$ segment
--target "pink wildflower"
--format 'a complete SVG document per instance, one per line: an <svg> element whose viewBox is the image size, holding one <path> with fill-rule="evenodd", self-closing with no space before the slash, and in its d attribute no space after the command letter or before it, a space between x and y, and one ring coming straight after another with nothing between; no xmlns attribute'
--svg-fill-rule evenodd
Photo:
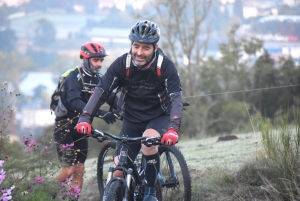
<svg viewBox="0 0 300 201"><path fill-rule="evenodd" d="M11 194L5 193L3 193L3 194L0 198L1 201L8 201L12 199L12 198Z"/></svg>
<svg viewBox="0 0 300 201"><path fill-rule="evenodd" d="M27 137L26 139L23 139L22 142L26 145L28 145L30 141Z"/></svg>
<svg viewBox="0 0 300 201"><path fill-rule="evenodd" d="M28 149L29 150L36 145L36 143L33 139L27 147Z"/></svg>
<svg viewBox="0 0 300 201"><path fill-rule="evenodd" d="M61 182L61 186L64 186L69 183L70 179L68 177L65 181Z"/></svg>
<svg viewBox="0 0 300 201"><path fill-rule="evenodd" d="M42 177L36 177L38 178L34 178L35 183L41 183L45 181L46 180Z"/></svg>
<svg viewBox="0 0 300 201"><path fill-rule="evenodd" d="M8 158L8 154L7 153L4 157L6 160Z"/></svg>
<svg viewBox="0 0 300 201"><path fill-rule="evenodd" d="M11 192L15 187L16 186L13 186L9 189L3 189L1 192L3 193L1 197L0 198L1 201L7 201L12 199Z"/></svg>
<svg viewBox="0 0 300 201"><path fill-rule="evenodd" d="M78 198L79 195L81 190L78 186L73 187L75 186L71 187L69 190L70 195L72 195L77 198Z"/></svg>
<svg viewBox="0 0 300 201"><path fill-rule="evenodd" d="M3 160L0 160L0 167L3 166L4 162Z"/></svg>
<svg viewBox="0 0 300 201"><path fill-rule="evenodd" d="M64 201L67 196L67 194L68 193L64 192L62 198Z"/></svg>
<svg viewBox="0 0 300 201"><path fill-rule="evenodd" d="M6 175L6 171L3 169L1 169L0 172L0 185L2 183Z"/></svg>
<svg viewBox="0 0 300 201"><path fill-rule="evenodd" d="M70 150L70 148L74 146L74 143L70 143L72 144L62 144L62 148L69 150Z"/></svg>

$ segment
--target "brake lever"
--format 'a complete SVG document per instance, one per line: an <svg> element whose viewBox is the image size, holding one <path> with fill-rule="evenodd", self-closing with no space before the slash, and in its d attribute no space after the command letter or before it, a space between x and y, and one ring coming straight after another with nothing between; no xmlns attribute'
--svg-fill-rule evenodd
<svg viewBox="0 0 300 201"><path fill-rule="evenodd" d="M105 136L100 136L96 137L96 138L98 142L102 142L106 140L108 138Z"/></svg>
<svg viewBox="0 0 300 201"><path fill-rule="evenodd" d="M142 140L142 144L143 144L148 147L150 147L154 145L161 145L163 144L159 141L158 140L156 137L152 137L148 138L144 139L146 140Z"/></svg>

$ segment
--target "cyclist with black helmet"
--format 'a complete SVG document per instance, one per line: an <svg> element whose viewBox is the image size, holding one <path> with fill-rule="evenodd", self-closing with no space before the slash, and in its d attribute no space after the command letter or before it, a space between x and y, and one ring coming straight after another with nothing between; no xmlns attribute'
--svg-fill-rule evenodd
<svg viewBox="0 0 300 201"><path fill-rule="evenodd" d="M62 167L59 173L55 177L54 179L62 182L71 177L72 177L72 186L82 188L84 168L84 163L87 157L88 147L88 143L87 139L76 131L75 127L80 113L85 106L94 90L94 86L96 86L101 78L99 72L102 66L102 63L107 55L104 48L98 43L92 42L88 42L83 44L80 51L80 57L83 61L81 67L75 68L70 71L64 82L63 87L64 87L60 96L63 104L66 108L68 112L64 117L56 116L55 121L54 138L56 143L58 156L62 163ZM116 117L108 111L98 109L95 115L103 119L108 124L116 122ZM106 102L116 108L117 106L117 98L115 101L111 93Z"/></svg>
<svg viewBox="0 0 300 201"><path fill-rule="evenodd" d="M77 131L84 134L91 134L91 124L98 108L103 104L108 94L120 85L121 93L118 105L121 110L121 114L123 121L120 132L120 136L140 137L141 135L146 136L162 137L162 142L167 145L174 145L178 140L178 133L181 122L183 105L182 100L180 78L173 62L167 57L163 53L158 47L157 43L160 38L160 29L155 23L147 20L139 22L132 27L130 31L129 38L131 41L131 49L129 53L125 53L114 61L103 76L102 81L95 89L94 93L85 107L79 118L77 126ZM146 186L144 196L144 201L157 201L155 188L157 174L160 169L160 159L157 146L147 147L138 143L133 143L129 145L129 156L133 161L141 148L147 164L145 172L146 182Z"/></svg>

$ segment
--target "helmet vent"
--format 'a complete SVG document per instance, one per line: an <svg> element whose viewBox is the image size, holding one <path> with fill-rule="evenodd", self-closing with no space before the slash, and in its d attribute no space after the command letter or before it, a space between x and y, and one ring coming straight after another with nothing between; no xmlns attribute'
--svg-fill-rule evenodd
<svg viewBox="0 0 300 201"><path fill-rule="evenodd" d="M92 49L93 47L94 52L98 52L97 49L94 44L91 44Z"/></svg>
<svg viewBox="0 0 300 201"><path fill-rule="evenodd" d="M155 23L152 22L147 20L146 20L136 23L132 28L129 35L129 38L131 41L148 43L152 43L154 44L158 42L160 37L160 31L158 27Z"/></svg>

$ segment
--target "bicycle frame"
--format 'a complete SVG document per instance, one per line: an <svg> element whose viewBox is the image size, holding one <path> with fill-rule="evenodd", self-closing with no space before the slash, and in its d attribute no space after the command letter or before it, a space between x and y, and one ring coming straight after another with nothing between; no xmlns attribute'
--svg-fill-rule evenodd
<svg viewBox="0 0 300 201"><path fill-rule="evenodd" d="M143 197L143 190L144 182L143 184L144 165L143 161L139 162L139 156L134 160L132 164L133 164L134 168L128 168L126 167L128 159L128 148L126 145L127 142L135 142L140 141L147 146L160 145L160 138L152 137L139 137L135 138L119 137L104 131L93 130L98 133L97 135L93 134L92 137L96 138L100 143L107 139L107 136L118 141L126 144L120 150L119 158L119 162L115 167L111 166L109 167L106 185L108 187L111 183L116 181L124 183L123 196L128 200L130 195L129 190L133 190L133 200L139 199ZM124 176L125 177L117 177L112 175L116 171L122 171Z"/></svg>
<svg viewBox="0 0 300 201"><path fill-rule="evenodd" d="M127 200L129 199L129 195L128 191L129 191L132 184L132 179L139 181L136 183L142 183L142 182L139 177L137 177L138 174L136 169L126 168L128 153L128 148L124 147L122 147L122 148L120 151L120 156L119 161L116 167L113 167L111 166L108 171L107 185L105 186L109 186L110 183L116 181L116 180L124 183L125 184L124 195L125 195ZM114 177L113 174L115 171L119 171L118 170L123 172L124 176L125 177Z"/></svg>

